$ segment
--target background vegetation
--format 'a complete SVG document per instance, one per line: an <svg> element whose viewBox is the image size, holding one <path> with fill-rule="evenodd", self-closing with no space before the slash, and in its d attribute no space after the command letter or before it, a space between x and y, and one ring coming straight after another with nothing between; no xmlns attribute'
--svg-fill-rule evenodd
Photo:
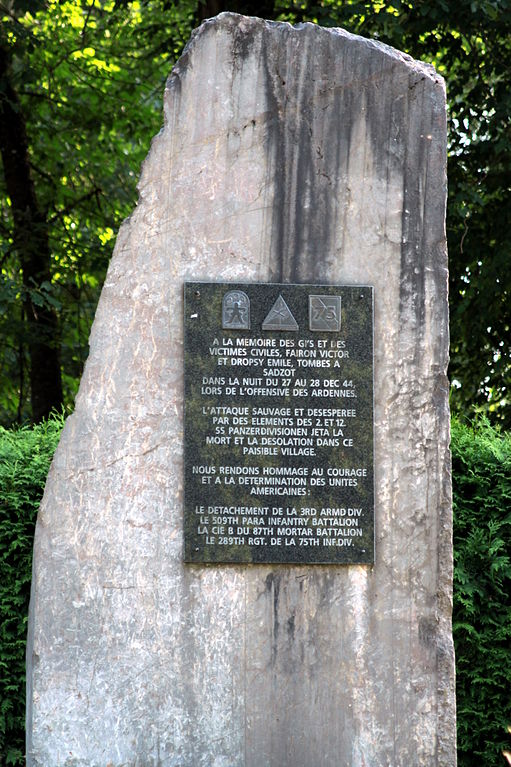
<svg viewBox="0 0 511 767"><path fill-rule="evenodd" d="M459 767L496 767L505 763L500 752L511 744L506 728L511 722L511 434L500 435L485 420L473 428L454 420L452 427L454 540L454 597L453 630L456 654Z"/></svg>
<svg viewBox="0 0 511 767"><path fill-rule="evenodd" d="M135 205L137 174L152 137L161 127L161 100L165 79L194 26L206 17L227 10L294 22L313 21L379 39L435 65L447 82L449 109L449 191L447 226L450 259L452 408L463 418L482 411L495 425L511 426L510 380L511 376L511 196L511 0L261 0L70 0L0 0L0 422L5 426L43 421L40 426L0 432L0 763L22 764L24 699L22 680L32 534L37 504L61 422L43 420L53 408L71 408L86 356L89 330L118 227ZM457 650L460 766L488 767L502 763L500 752L506 738L504 727L511 720L509 675L510 589L510 442L485 425L475 430L454 423L455 535L455 640Z"/></svg>
<svg viewBox="0 0 511 767"><path fill-rule="evenodd" d="M0 422L5 425L40 419L63 404L71 408L87 353L88 333L119 224L135 205L137 173L152 136L161 128L161 100L165 79L195 24L224 9L293 22L312 21L377 38L434 64L447 81L449 109L449 193L447 223L450 264L453 406L461 415L483 410L493 422L511 425L511 403L508 392L511 374L511 178L511 0L261 0L36 0L0 0L0 147L3 167L0 176Z"/></svg>
<svg viewBox="0 0 511 767"><path fill-rule="evenodd" d="M63 422L63 418L53 418L32 428L27 427L9 431L0 427L0 670L0 765L24 765L25 671L25 653L28 607L31 582L33 536L38 508L52 456L58 442Z"/></svg>

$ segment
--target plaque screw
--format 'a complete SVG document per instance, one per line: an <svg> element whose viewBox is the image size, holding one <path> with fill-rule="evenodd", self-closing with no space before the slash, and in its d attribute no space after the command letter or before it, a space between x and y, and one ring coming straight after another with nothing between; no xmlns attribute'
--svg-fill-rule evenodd
<svg viewBox="0 0 511 767"><path fill-rule="evenodd" d="M198 299L200 296L200 291L198 290L195 291L195 295Z"/></svg>
<svg viewBox="0 0 511 767"><path fill-rule="evenodd" d="M364 297L364 294L360 294L359 297L361 299L365 298Z"/></svg>

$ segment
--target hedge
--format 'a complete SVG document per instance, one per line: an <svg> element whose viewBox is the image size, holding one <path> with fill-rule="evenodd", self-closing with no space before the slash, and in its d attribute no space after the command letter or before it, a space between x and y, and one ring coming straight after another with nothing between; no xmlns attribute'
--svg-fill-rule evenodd
<svg viewBox="0 0 511 767"><path fill-rule="evenodd" d="M63 422L63 418L54 418L43 424L9 431L0 427L0 765L23 765L25 748L24 720L25 716L25 646L31 578L32 546L36 515L52 456L58 442Z"/></svg>
<svg viewBox="0 0 511 767"><path fill-rule="evenodd" d="M501 435L483 421L475 426L463 425L454 419L452 426L454 540L454 594L453 631L456 654L458 735L458 755L460 767L496 767L504 765L502 750L511 744L507 729L511 720L511 434Z"/></svg>
<svg viewBox="0 0 511 767"><path fill-rule="evenodd" d="M507 728L511 719L511 435L500 435L484 421L472 426L454 421L452 425L454 535L454 598L453 631L456 651L459 767L502 767L505 763L501 752L511 746ZM51 457L58 441L63 419L55 417L44 424L10 431L0 428L0 621L0 765L24 765L25 641L31 573L32 542L36 515Z"/></svg>

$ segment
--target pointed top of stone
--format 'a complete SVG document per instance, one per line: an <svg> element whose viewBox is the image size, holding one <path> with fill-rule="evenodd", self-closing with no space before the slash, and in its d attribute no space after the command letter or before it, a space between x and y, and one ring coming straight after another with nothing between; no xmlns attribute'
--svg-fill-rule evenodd
<svg viewBox="0 0 511 767"><path fill-rule="evenodd" d="M173 67L170 78L182 76L184 70L187 66L190 55L202 36L213 32L218 33L221 29L237 37L236 51L241 58L250 52L250 48L259 34L269 34L281 39L282 44L286 44L290 36L300 39L307 35L313 36L316 45L322 45L327 38L339 38L373 52L377 51L400 62L422 74L438 84L444 85L444 79L431 64L415 59L408 54L377 40L359 36L339 27L323 27L310 22L303 22L293 25L288 22L269 21L258 17L250 17L227 11L206 20L194 30L179 59Z"/></svg>

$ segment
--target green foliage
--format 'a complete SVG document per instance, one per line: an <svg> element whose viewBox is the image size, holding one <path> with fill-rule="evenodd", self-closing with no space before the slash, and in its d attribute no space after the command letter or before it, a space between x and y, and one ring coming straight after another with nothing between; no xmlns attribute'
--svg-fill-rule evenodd
<svg viewBox="0 0 511 767"><path fill-rule="evenodd" d="M0 176L0 335L5 352L0 361L0 423L24 422L31 416L28 368L31 337L23 307L26 292L36 306L50 306L57 312L60 338L56 339L61 353L65 405L72 405L88 350L88 335L118 228L135 206L137 177L151 140L162 125L162 101L165 79L191 31L194 5L183 1L178 7L158 0L127 2L76 0L47 0L36 5L14 1L9 10L0 3L0 44L8 49L11 61L10 83L20 99L28 136L31 171L39 206L45 213L51 248L51 280L39 285L24 285L20 249L14 239L11 203L4 189L5 180Z"/></svg>
<svg viewBox="0 0 511 767"><path fill-rule="evenodd" d="M484 412L494 421L511 426L511 232L511 90L509 86L511 71L511 6L508 0L474 0L470 3L450 0L364 0L323 0L319 4L303 0L291 3L277 2L281 9L281 17L291 21L315 21L326 26L342 26L350 31L380 40L434 65L447 81L449 152L448 165L449 191L447 211L447 228L450 276L452 405L460 413Z"/></svg>
<svg viewBox="0 0 511 767"><path fill-rule="evenodd" d="M511 426L511 194L511 91L509 87L511 52L511 6L509 0L325 0L143 0L15 0L3 6L0 0L0 43L11 51L13 85L20 98L29 138L31 168L40 208L46 211L52 254L51 280L43 286L24 284L12 228L10 204L0 179L0 329L5 351L0 364L0 423L22 422L30 416L28 376L30 333L22 307L27 290L36 304L50 305L58 315L65 401L72 404L87 351L88 333L119 223L135 206L137 174L150 140L161 126L161 100L164 80L199 19L226 9L290 22L313 21L378 39L433 64L446 79L449 108L449 193L447 218L450 270L453 406L459 413L485 412L491 420Z"/></svg>
<svg viewBox="0 0 511 767"><path fill-rule="evenodd" d="M454 490L454 601L453 630L457 660L458 745L460 767L495 767L503 763L500 752L510 744L506 729L511 722L511 434L501 435L483 420L475 429L454 421L452 442Z"/></svg>
<svg viewBox="0 0 511 767"><path fill-rule="evenodd" d="M36 516L51 458L58 442L64 418L56 417L35 427L8 431L0 427L0 764L11 765L24 764L25 696L25 648L31 577L32 545Z"/></svg>

